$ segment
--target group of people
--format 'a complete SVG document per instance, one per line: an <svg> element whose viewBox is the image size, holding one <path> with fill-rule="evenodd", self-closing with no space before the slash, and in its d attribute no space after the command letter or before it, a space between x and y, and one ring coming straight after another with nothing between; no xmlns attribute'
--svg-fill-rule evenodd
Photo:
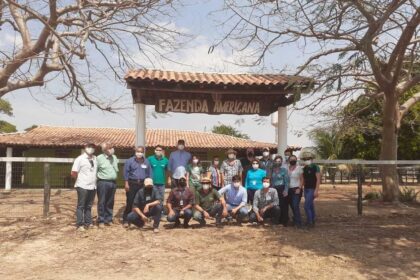
<svg viewBox="0 0 420 280"><path fill-rule="evenodd" d="M312 162L313 154L309 152L302 152L300 156L303 166L299 165L296 156L286 150L284 161L282 155L271 155L269 148L264 148L261 157L256 157L253 149L249 148L244 159L237 159L237 152L230 148L226 153L226 158L221 163L219 157L215 156L209 168L204 168L201 164L200 159L186 150L184 140L178 140L177 149L170 154L169 159L165 157L163 146L155 146L154 154L146 158L144 147L136 147L134 155L127 160L124 165L123 176L125 184L126 204L122 219L124 227L134 226L141 227L152 219L154 232L158 232L162 215L167 214L166 219L176 227L181 226L187 228L191 219L196 220L202 227L210 220L215 220L216 226L221 226L223 220L231 221L235 219L238 224L248 221L254 224L263 223L269 219L274 224L289 225L289 206L293 215L293 223L298 229L302 227L300 208L301 195L305 197L304 207L307 219L306 227L315 226L315 214L314 199L318 196L320 181L320 168ZM117 186L116 181L119 171L117 158L112 144L106 143L101 145L102 154L95 156L95 144L87 144L82 155L75 159L72 169L72 175L76 180L77 199L76 220L77 228L81 231L93 226L91 211L95 195L99 196L97 210L98 214L97 223L100 228L111 225L113 221L114 198ZM165 184L171 185L171 190L165 204Z"/></svg>

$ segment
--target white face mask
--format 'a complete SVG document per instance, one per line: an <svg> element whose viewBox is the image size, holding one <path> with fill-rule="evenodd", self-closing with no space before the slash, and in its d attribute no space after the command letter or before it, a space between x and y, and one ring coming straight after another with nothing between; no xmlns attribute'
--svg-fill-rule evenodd
<svg viewBox="0 0 420 280"><path fill-rule="evenodd" d="M198 164L199 160L198 159L194 159L193 162L194 164Z"/></svg>
<svg viewBox="0 0 420 280"><path fill-rule="evenodd" d="M240 186L240 182L234 182L233 185L235 188L239 188Z"/></svg>
<svg viewBox="0 0 420 280"><path fill-rule="evenodd" d="M109 155L113 155L115 152L114 148L112 148L108 150Z"/></svg>
<svg viewBox="0 0 420 280"><path fill-rule="evenodd" d="M259 165L257 164L252 164L253 169L255 170L259 168Z"/></svg>
<svg viewBox="0 0 420 280"><path fill-rule="evenodd" d="M264 157L268 157L269 156L269 152L265 151L264 153L263 151L263 155Z"/></svg>
<svg viewBox="0 0 420 280"><path fill-rule="evenodd" d="M135 154L137 158L142 158L144 154L145 153L140 152L136 152Z"/></svg>
<svg viewBox="0 0 420 280"><path fill-rule="evenodd" d="M312 160L305 160L304 163L306 165L310 165L312 162Z"/></svg>
<svg viewBox="0 0 420 280"><path fill-rule="evenodd" d="M219 161L214 161L214 163L213 161L214 165L217 165L215 166L219 165Z"/></svg>
<svg viewBox="0 0 420 280"><path fill-rule="evenodd" d="M271 183L265 182L263 184L264 189L265 188L269 188L270 184Z"/></svg>
<svg viewBox="0 0 420 280"><path fill-rule="evenodd" d="M231 159L235 159L235 154L228 154L228 158Z"/></svg>
<svg viewBox="0 0 420 280"><path fill-rule="evenodd" d="M178 150L184 150L185 146L183 145L178 145Z"/></svg>
<svg viewBox="0 0 420 280"><path fill-rule="evenodd" d="M208 184L203 184L202 186L203 190L209 190L210 189L210 185Z"/></svg>
<svg viewBox="0 0 420 280"><path fill-rule="evenodd" d="M162 156L162 152L160 151L155 151L155 155L159 157Z"/></svg>
<svg viewBox="0 0 420 280"><path fill-rule="evenodd" d="M92 155L94 153L95 149L91 147L87 147L86 146L85 151L88 155Z"/></svg>

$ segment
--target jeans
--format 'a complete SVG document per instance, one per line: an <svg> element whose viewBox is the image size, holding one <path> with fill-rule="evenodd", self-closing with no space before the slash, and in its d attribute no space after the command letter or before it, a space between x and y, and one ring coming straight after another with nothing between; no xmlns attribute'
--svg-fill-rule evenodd
<svg viewBox="0 0 420 280"><path fill-rule="evenodd" d="M273 206L273 207L265 211L263 215L263 218L271 218L273 224L279 224L280 216L281 211L279 206ZM251 223L254 222L258 222L256 214L254 211L252 211L249 219Z"/></svg>
<svg viewBox="0 0 420 280"><path fill-rule="evenodd" d="M88 190L78 187L75 189L77 190L77 194L78 200L77 199L76 218L76 223L78 227L83 225L88 226L92 224L92 219L91 210L95 196L95 190Z"/></svg>
<svg viewBox="0 0 420 280"><path fill-rule="evenodd" d="M97 182L97 190L98 202L97 206L98 214L98 223L106 223L108 224L112 222L113 218L113 213L114 201L116 189L116 185L115 181L101 180L99 179Z"/></svg>
<svg viewBox="0 0 420 280"><path fill-rule="evenodd" d="M315 223L315 216L314 199L314 195L315 189L306 189L305 187L304 192L304 199L305 197L304 207L307 218L307 222L310 226L311 225Z"/></svg>
<svg viewBox="0 0 420 280"><path fill-rule="evenodd" d="M279 199L279 205L281 213L280 215L279 222L280 223L286 226L288 222L289 218L288 214L289 202L288 204L289 197L288 199L289 193L288 196L284 197L283 194L285 188L284 184L283 186L274 186L273 188L277 190L278 195Z"/></svg>
<svg viewBox="0 0 420 280"><path fill-rule="evenodd" d="M216 203L210 208L212 209L203 209L205 210L209 213L210 217L215 217L216 219L216 223L221 223L221 220L223 209L222 205L220 203ZM198 210L194 210L193 219L199 222L201 223L199 224L205 223L205 219L203 214L199 211Z"/></svg>
<svg viewBox="0 0 420 280"><path fill-rule="evenodd" d="M180 221L179 219L182 218L184 219L184 225L187 225L192 217L192 211L193 210L189 209L184 210L184 213L182 217L180 214L180 210L176 209L173 209L174 213L174 215L169 215L168 213L167 220L169 222L174 222L179 225Z"/></svg>
<svg viewBox="0 0 420 280"><path fill-rule="evenodd" d="M158 190L160 195L162 199L161 202L161 206L162 206L165 196L165 184L156 184L155 186L157 190Z"/></svg>
<svg viewBox="0 0 420 280"><path fill-rule="evenodd" d="M292 210L293 216L293 221L296 226L301 226L301 220L300 207L300 203L302 195L301 193L297 194L295 192L296 188L292 188L294 189L289 189L289 200L290 206Z"/></svg>
<svg viewBox="0 0 420 280"><path fill-rule="evenodd" d="M232 216L232 210L238 206L227 204L227 210L230 216L235 218L236 218L237 222L241 222L245 220L248 216L248 211L247 207L244 206L239 209L236 214L235 216L236 217Z"/></svg>
<svg viewBox="0 0 420 280"><path fill-rule="evenodd" d="M252 205L253 203L253 201L255 193L258 190L252 189L247 189L247 197L248 201L247 202Z"/></svg>
<svg viewBox="0 0 420 280"><path fill-rule="evenodd" d="M128 214L132 211L132 207L134 200L135 197L137 193L144 185L143 181L139 183L135 182L130 182L129 180L129 190L130 191L126 192L126 207L123 214L123 223L127 223L127 218Z"/></svg>
<svg viewBox="0 0 420 280"><path fill-rule="evenodd" d="M152 217L153 221L153 228L157 228L159 227L162 209L161 205L156 205L149 209L149 212L144 214L147 217ZM127 219L129 223L134 224L139 227L143 227L145 223L144 222L138 214L134 211L133 211L128 214Z"/></svg>

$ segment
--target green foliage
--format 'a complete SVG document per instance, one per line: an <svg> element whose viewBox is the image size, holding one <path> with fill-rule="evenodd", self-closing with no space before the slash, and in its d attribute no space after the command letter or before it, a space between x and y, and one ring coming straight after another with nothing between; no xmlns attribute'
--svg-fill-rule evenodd
<svg viewBox="0 0 420 280"><path fill-rule="evenodd" d="M310 137L315 144L315 149L318 156L322 159L337 159L342 157L342 141L338 132L338 128L334 126L326 128L317 128L312 130L309 134Z"/></svg>
<svg viewBox="0 0 420 280"><path fill-rule="evenodd" d="M240 138L246 139L250 139L250 137L246 134L241 132L237 129L229 125L220 124L216 126L213 126L212 131L213 133L220 134L228 135Z"/></svg>
<svg viewBox="0 0 420 280"><path fill-rule="evenodd" d="M34 129L38 127L37 125L33 125L29 127L25 129L23 129L27 132L32 131L30 130Z"/></svg>
<svg viewBox="0 0 420 280"><path fill-rule="evenodd" d="M0 98L0 112L1 114L5 114L9 116L12 116L13 114L13 110L11 105L7 100Z"/></svg>
<svg viewBox="0 0 420 280"><path fill-rule="evenodd" d="M0 133L10 133L15 132L17 131L16 126L5 121L0 120Z"/></svg>
<svg viewBox="0 0 420 280"><path fill-rule="evenodd" d="M364 197L363 199L366 200L370 200L368 201L375 200L379 200L381 198L381 194L377 192L368 192Z"/></svg>
<svg viewBox="0 0 420 280"><path fill-rule="evenodd" d="M420 192L415 190L414 188L405 187L401 187L399 191L399 198L400 202L416 202L417 197Z"/></svg>

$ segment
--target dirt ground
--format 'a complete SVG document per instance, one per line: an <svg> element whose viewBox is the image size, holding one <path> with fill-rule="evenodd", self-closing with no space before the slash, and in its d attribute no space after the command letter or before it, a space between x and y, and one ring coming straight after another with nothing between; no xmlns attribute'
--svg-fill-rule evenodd
<svg viewBox="0 0 420 280"><path fill-rule="evenodd" d="M220 229L215 227L212 222L205 228L197 228L194 222L191 229L171 229L166 222L161 223L161 232L154 235L149 224L145 229L124 229L118 220L111 228L93 229L81 234L75 231L74 216L76 194L74 190L53 190L51 198L51 212L48 219L42 219L42 190L16 190L9 194L0 194L0 279L195 279L400 279L420 279L420 204L391 206L379 202L365 204L363 216L358 218L356 211L356 186L340 186L334 187L322 185L320 198L316 200L317 227L311 231L279 226L253 226L246 224L242 226L228 225ZM120 218L124 205L124 193L119 189L116 201L116 215ZM373 187L366 187L365 191L371 191Z"/></svg>

